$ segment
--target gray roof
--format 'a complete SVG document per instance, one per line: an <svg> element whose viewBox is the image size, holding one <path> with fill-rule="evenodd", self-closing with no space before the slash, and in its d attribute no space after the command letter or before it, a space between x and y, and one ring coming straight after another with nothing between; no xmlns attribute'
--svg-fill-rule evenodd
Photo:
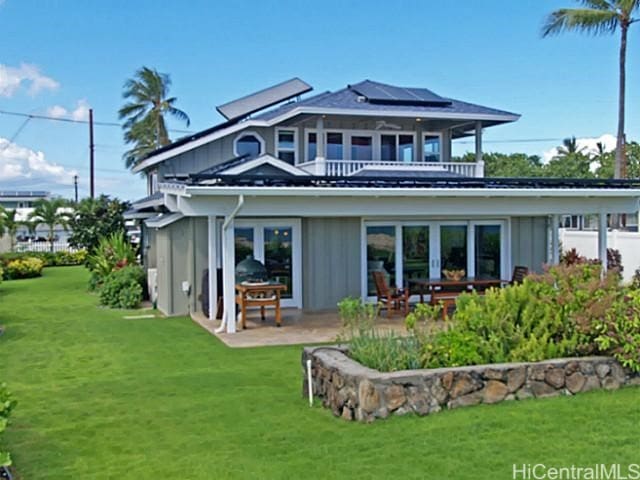
<svg viewBox="0 0 640 480"><path fill-rule="evenodd" d="M480 114L518 116L511 112L483 106L454 99L441 97L426 89L412 89L421 92L429 92L436 98L445 100L447 102L431 103L417 100L416 104L400 103L392 101L385 103L379 100L373 102L366 100L362 102L362 95L358 93L359 86L366 85L368 89L377 86L381 88L395 89L402 88L366 80L352 86L348 86L335 92L326 92L295 102L288 103L272 110L254 116L255 119L269 120L295 108L305 106L340 110L351 109L356 116L358 112L373 111L384 111L391 115L395 112L415 112L416 116L427 116L431 113L447 113L476 115Z"/></svg>

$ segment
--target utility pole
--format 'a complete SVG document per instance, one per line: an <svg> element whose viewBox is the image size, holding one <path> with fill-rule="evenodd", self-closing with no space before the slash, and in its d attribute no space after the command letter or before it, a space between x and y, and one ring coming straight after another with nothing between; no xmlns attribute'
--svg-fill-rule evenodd
<svg viewBox="0 0 640 480"><path fill-rule="evenodd" d="M94 152L94 144L93 121L93 109L89 109L89 134L90 166L90 198L94 199L95 193L95 183Z"/></svg>
<svg viewBox="0 0 640 480"><path fill-rule="evenodd" d="M74 183L75 199L75 203L77 206L78 200L78 175L74 175Z"/></svg>

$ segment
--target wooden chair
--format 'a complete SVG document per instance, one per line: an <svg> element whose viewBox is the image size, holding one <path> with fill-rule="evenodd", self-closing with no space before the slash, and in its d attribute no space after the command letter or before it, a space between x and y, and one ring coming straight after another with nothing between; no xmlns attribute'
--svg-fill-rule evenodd
<svg viewBox="0 0 640 480"><path fill-rule="evenodd" d="M515 266L513 271L512 278L510 283L511 285L520 284L529 273L529 271L528 267L524 266Z"/></svg>
<svg viewBox="0 0 640 480"><path fill-rule="evenodd" d="M389 287L386 280L384 272L378 271L372 272L376 289L378 302L385 308L387 309L387 315L390 316L396 312L400 313L401 312L407 315L409 311L409 298L410 294L408 289L400 289Z"/></svg>

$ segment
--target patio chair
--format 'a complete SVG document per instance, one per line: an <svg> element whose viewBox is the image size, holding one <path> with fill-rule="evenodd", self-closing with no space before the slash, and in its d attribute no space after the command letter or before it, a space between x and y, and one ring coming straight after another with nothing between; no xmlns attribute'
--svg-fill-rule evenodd
<svg viewBox="0 0 640 480"><path fill-rule="evenodd" d="M387 308L387 315L391 316L397 312L407 315L409 311L409 298L410 294L408 289L401 289L390 287L388 286L384 272L378 271L372 272L377 294L378 303L382 305L382 308Z"/></svg>
<svg viewBox="0 0 640 480"><path fill-rule="evenodd" d="M510 281L503 281L502 286L513 285L520 284L529 273L528 267L524 266L515 266L513 272L512 277Z"/></svg>

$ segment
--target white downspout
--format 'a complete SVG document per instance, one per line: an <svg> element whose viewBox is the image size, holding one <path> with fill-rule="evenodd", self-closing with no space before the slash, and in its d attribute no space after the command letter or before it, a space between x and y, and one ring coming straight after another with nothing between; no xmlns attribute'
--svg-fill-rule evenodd
<svg viewBox="0 0 640 480"><path fill-rule="evenodd" d="M236 216L244 205L244 196L242 193L238 198L238 203L232 212L226 217L222 227L222 238L225 239L225 233L228 229ZM227 298L225 298L224 281L223 282L223 312L221 324L214 332L219 333L226 331L229 322L230 306ZM223 254L223 281L225 276L229 274L229 272L224 272L225 265L224 258L224 251ZM224 240L222 245L225 245Z"/></svg>

